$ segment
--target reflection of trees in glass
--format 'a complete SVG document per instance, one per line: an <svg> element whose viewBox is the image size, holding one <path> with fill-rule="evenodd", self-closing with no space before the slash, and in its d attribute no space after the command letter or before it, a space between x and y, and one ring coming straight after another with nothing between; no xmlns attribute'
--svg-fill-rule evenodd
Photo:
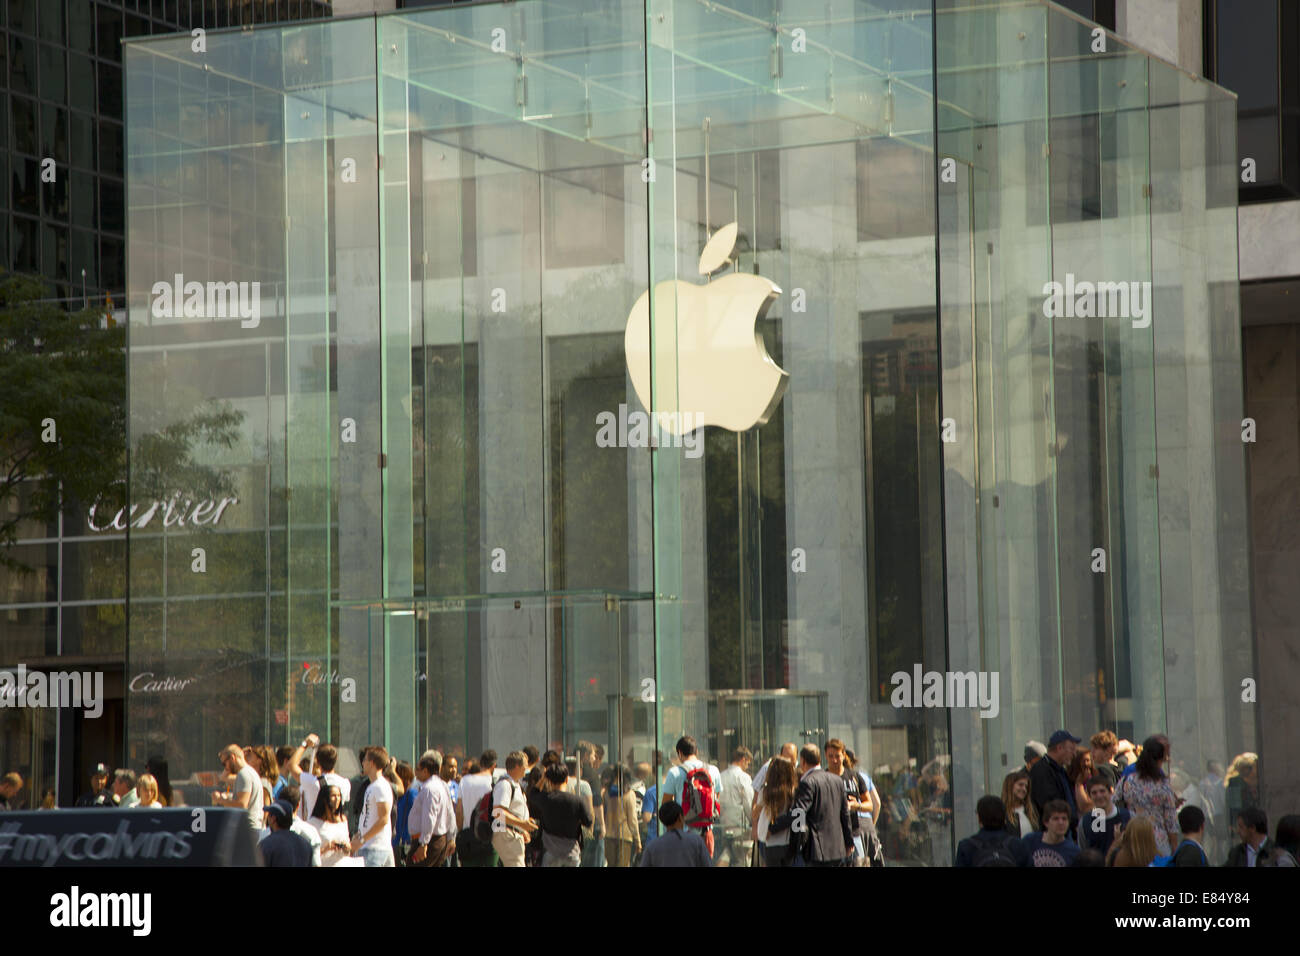
<svg viewBox="0 0 1300 956"><path fill-rule="evenodd" d="M21 572L32 570L9 553L23 522L55 523L62 503L92 501L121 477L125 446L125 380L124 329L116 327L101 328L102 310L92 307L73 314L42 298L45 290L41 280L9 273L0 279L0 566Z"/></svg>
<svg viewBox="0 0 1300 956"><path fill-rule="evenodd" d="M237 443L245 415L225 402L211 400L198 407L189 417L139 436L132 451L131 468L132 498L143 505L152 500L166 500L178 493L195 501L232 494L235 489L230 470L202 463L195 456L201 446L230 449Z"/></svg>

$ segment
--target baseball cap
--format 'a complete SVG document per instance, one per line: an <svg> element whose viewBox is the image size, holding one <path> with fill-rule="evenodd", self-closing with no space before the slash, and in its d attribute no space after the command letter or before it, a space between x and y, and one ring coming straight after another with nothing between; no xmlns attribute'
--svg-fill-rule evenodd
<svg viewBox="0 0 1300 956"><path fill-rule="evenodd" d="M276 817L279 823L286 826L292 823L294 812L293 806L286 799L278 799L269 805L266 809L268 813Z"/></svg>
<svg viewBox="0 0 1300 956"><path fill-rule="evenodd" d="M1031 740L1027 742L1024 751L1024 759L1027 761L1034 758L1042 758L1046 753L1047 749L1045 745L1035 740Z"/></svg>
<svg viewBox="0 0 1300 956"><path fill-rule="evenodd" d="M1080 743L1082 739L1071 735L1067 730L1058 730L1051 735L1048 744L1049 749L1067 740L1076 743Z"/></svg>

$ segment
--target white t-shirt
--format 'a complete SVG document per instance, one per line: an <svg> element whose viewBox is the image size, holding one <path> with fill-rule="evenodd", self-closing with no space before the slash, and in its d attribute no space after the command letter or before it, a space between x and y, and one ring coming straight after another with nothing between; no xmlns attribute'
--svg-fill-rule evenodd
<svg viewBox="0 0 1300 956"><path fill-rule="evenodd" d="M317 817L312 817L308 823L318 832L322 844L338 843L347 844L351 843L346 820L333 823L329 823ZM331 867L337 865L340 861L349 857L350 853L327 850L321 854L321 866Z"/></svg>
<svg viewBox="0 0 1300 956"><path fill-rule="evenodd" d="M488 776L480 773L462 776L460 783L460 798L463 810L463 828L470 828L472 813L484 796L492 790L492 784Z"/></svg>
<svg viewBox="0 0 1300 956"><path fill-rule="evenodd" d="M390 815L394 804L393 791L388 781L381 776L371 782L365 791L363 808L358 823L358 834L364 834L379 822L380 815L379 804L386 804L387 808L382 813L382 828L372 837L363 844L362 849L373 846L388 846L392 839Z"/></svg>
<svg viewBox="0 0 1300 956"><path fill-rule="evenodd" d="M263 826L264 818L264 812L261 781L256 771L250 766L246 764L238 771L233 787L233 796L248 799L245 795L252 791L252 805L247 808L250 825L256 831L260 832Z"/></svg>
<svg viewBox="0 0 1300 956"><path fill-rule="evenodd" d="M299 810L299 816L305 819L311 816L320 793L320 785L317 778L308 773L301 773L300 778L300 786L301 800ZM340 791L342 800L341 806L345 811L350 801L350 781L334 772L328 772L323 775L328 785L337 787Z"/></svg>
<svg viewBox="0 0 1300 956"><path fill-rule="evenodd" d="M772 821L765 806L761 811L757 823L757 840L769 846L783 846L788 845L791 831L787 829L778 833L770 833L769 828Z"/></svg>
<svg viewBox="0 0 1300 956"><path fill-rule="evenodd" d="M526 798L520 785L508 777L504 777L494 786L493 807L505 806L510 813L526 821L530 817Z"/></svg>

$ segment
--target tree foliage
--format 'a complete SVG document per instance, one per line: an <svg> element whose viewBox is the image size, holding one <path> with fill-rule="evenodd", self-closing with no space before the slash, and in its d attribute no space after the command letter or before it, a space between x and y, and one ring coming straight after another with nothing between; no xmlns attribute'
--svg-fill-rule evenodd
<svg viewBox="0 0 1300 956"><path fill-rule="evenodd" d="M0 278L0 565L20 571L29 569L9 553L24 522L55 523L63 501L89 502L118 486L125 471L126 426L124 328L103 325L103 309L92 307L71 314L47 299L40 279L8 273Z"/></svg>

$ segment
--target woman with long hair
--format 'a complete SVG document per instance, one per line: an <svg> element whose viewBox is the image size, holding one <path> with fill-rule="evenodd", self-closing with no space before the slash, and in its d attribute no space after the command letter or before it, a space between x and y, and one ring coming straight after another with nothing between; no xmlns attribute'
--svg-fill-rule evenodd
<svg viewBox="0 0 1300 956"><path fill-rule="evenodd" d="M759 797L755 802L754 835L756 840L764 844L764 866L775 867L790 866L794 861L788 858L790 838L789 828L778 833L770 831L770 824L790 809L793 803L796 784L794 765L787 759L777 754L770 762Z"/></svg>
<svg viewBox="0 0 1300 956"><path fill-rule="evenodd" d="M608 769L606 774L604 802L605 814L605 843L606 865L612 867L630 867L633 855L641 851L639 819L640 813L640 802L632 785L633 777L631 770L622 764Z"/></svg>
<svg viewBox="0 0 1300 956"><path fill-rule="evenodd" d="M1068 769L1068 776L1074 792L1074 796L1079 816L1082 817L1092 812L1093 804L1086 791L1087 782L1094 774L1093 760L1090 751L1086 749L1079 749L1076 754Z"/></svg>
<svg viewBox="0 0 1300 956"><path fill-rule="evenodd" d="M395 766L395 773L400 782L401 792L394 788L395 797L392 824L394 860L401 861L400 865L405 866L411 847L411 840L408 824L409 813L414 803L417 791L412 785L415 778L413 767L407 761L398 761Z"/></svg>
<svg viewBox="0 0 1300 956"><path fill-rule="evenodd" d="M1258 756L1252 752L1244 752L1233 759L1224 778L1225 797L1228 831L1233 833L1237 817L1246 807L1259 807L1258 772Z"/></svg>
<svg viewBox="0 0 1300 956"><path fill-rule="evenodd" d="M1157 831L1149 816L1134 816L1127 826L1123 827L1107 854L1106 865L1113 867L1145 867L1150 865L1158 855L1156 841Z"/></svg>
<svg viewBox="0 0 1300 956"><path fill-rule="evenodd" d="M1030 776L1027 771L1020 769L1005 775L1002 787L1002 800L1006 809L1006 830L1015 836L1024 837L1036 832L1040 829L1037 811L1030 797Z"/></svg>
<svg viewBox="0 0 1300 956"><path fill-rule="evenodd" d="M177 801L176 796L170 783L167 761L160 756L152 756L146 762L146 772L152 775L157 782L158 792L158 798L164 807L183 805L183 801Z"/></svg>
<svg viewBox="0 0 1300 956"><path fill-rule="evenodd" d="M342 860L350 856L350 836L340 788L335 785L325 785L320 791L308 822L321 834L321 867L335 866Z"/></svg>
<svg viewBox="0 0 1300 956"><path fill-rule="evenodd" d="M273 799L273 792L279 776L279 771L272 749L264 744L245 748L245 761L258 772L263 791L263 806L269 806Z"/></svg>
<svg viewBox="0 0 1300 956"><path fill-rule="evenodd" d="M1134 772L1122 777L1116 790L1116 798L1137 818L1149 818L1154 828L1156 851L1158 856L1170 856L1180 837L1181 832L1177 819L1177 799L1164 770L1171 753L1167 738L1159 735L1145 739Z"/></svg>
<svg viewBox="0 0 1300 956"><path fill-rule="evenodd" d="M138 801L136 807L146 809L162 809L163 805L159 800L159 788L156 780L151 774L146 772L140 775L137 781L136 790Z"/></svg>

